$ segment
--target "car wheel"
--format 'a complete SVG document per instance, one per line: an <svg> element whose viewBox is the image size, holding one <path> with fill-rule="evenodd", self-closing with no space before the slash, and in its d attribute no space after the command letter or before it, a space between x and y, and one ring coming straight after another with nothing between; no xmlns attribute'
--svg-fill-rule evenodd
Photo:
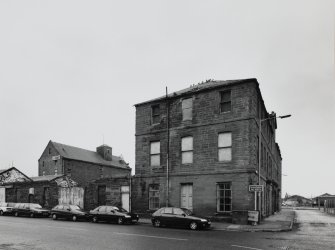
<svg viewBox="0 0 335 250"><path fill-rule="evenodd" d="M76 222L77 220L77 216L75 215L72 216L72 221Z"/></svg>
<svg viewBox="0 0 335 250"><path fill-rule="evenodd" d="M124 223L124 221L123 217L119 217L117 223L120 225Z"/></svg>
<svg viewBox="0 0 335 250"><path fill-rule="evenodd" d="M16 217L20 216L19 215L18 211L17 213L16 211L14 215L16 216L14 217Z"/></svg>
<svg viewBox="0 0 335 250"><path fill-rule="evenodd" d="M161 225L161 224L160 220L156 219L155 219L153 223L154 227L160 227Z"/></svg>
<svg viewBox="0 0 335 250"><path fill-rule="evenodd" d="M0 215L3 216L3 212L4 211L0 210Z"/></svg>
<svg viewBox="0 0 335 250"><path fill-rule="evenodd" d="M52 217L53 220L57 220L57 215L55 214L53 214Z"/></svg>
<svg viewBox="0 0 335 250"><path fill-rule="evenodd" d="M92 219L93 224L94 223L97 223L98 221L98 219L95 215Z"/></svg>
<svg viewBox="0 0 335 250"><path fill-rule="evenodd" d="M30 217L33 218L34 218L34 213L30 213Z"/></svg>
<svg viewBox="0 0 335 250"><path fill-rule="evenodd" d="M189 226L191 230L196 230L198 228L198 224L197 223L193 221L194 222L191 222Z"/></svg>

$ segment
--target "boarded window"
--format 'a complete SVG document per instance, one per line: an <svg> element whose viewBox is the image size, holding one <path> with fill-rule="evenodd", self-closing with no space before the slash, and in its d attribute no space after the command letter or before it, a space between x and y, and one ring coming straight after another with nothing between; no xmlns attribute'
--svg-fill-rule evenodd
<svg viewBox="0 0 335 250"><path fill-rule="evenodd" d="M232 159L232 133L230 132L226 133L220 133L218 137L218 157L219 161L231 161Z"/></svg>
<svg viewBox="0 0 335 250"><path fill-rule="evenodd" d="M150 165L153 166L160 166L160 142L158 141L156 142L151 142L150 145Z"/></svg>
<svg viewBox="0 0 335 250"><path fill-rule="evenodd" d="M217 212L228 212L232 211L232 194L231 183L218 183L217 186Z"/></svg>
<svg viewBox="0 0 335 250"><path fill-rule="evenodd" d="M153 184L154 185L149 185L149 210L155 210L159 208L159 185Z"/></svg>
<svg viewBox="0 0 335 250"><path fill-rule="evenodd" d="M192 98L187 98L189 99L184 99L182 102L182 111L183 121L188 120L192 120L192 108L193 102Z"/></svg>
<svg viewBox="0 0 335 250"><path fill-rule="evenodd" d="M160 105L153 105L152 108L152 124L155 124L160 123Z"/></svg>
<svg viewBox="0 0 335 250"><path fill-rule="evenodd" d="M231 92L229 89L228 91L224 91L220 92L220 99L221 97L220 104L220 108L221 112L230 112L231 110Z"/></svg>
<svg viewBox="0 0 335 250"><path fill-rule="evenodd" d="M182 152L182 164L188 164L193 163L193 137L189 136L190 137L186 137L182 138L181 148Z"/></svg>

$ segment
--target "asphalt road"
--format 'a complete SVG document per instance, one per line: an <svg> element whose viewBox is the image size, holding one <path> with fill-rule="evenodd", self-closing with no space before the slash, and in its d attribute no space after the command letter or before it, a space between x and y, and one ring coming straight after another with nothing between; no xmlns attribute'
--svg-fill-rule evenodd
<svg viewBox="0 0 335 250"><path fill-rule="evenodd" d="M4 216L0 218L0 249L105 249L143 249L147 250L154 249L235 249L252 249L256 250L275 249L335 249L335 228L330 225L322 224L325 227L320 234L320 225L315 229L312 225L317 225L315 221L311 224L306 220L302 223L296 224L299 226L294 231L285 233L245 232L232 232L208 230L202 231L194 231L182 229L160 228L155 228L148 224L128 225L120 225L104 223L76 222L61 220L54 221L47 218L29 218ZM305 211L297 211L298 219L300 213L303 219ZM306 215L306 218L311 217L311 215Z"/></svg>

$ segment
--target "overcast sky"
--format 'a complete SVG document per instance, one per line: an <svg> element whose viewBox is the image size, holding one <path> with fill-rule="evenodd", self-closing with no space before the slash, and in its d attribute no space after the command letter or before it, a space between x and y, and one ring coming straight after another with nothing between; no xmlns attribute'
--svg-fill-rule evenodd
<svg viewBox="0 0 335 250"><path fill-rule="evenodd" d="M0 169L9 167L14 161L14 166L29 176L37 176L38 160L49 140L92 150L104 142L113 147L113 154L122 155L133 169L135 161L135 103L164 95L166 85L171 93L207 79L223 80L247 78L257 78L268 112L275 111L278 115L292 114L292 118L278 120L277 141L280 145L283 159L283 193L298 194L309 197L327 192L335 195L335 166L333 156L335 152L335 139L334 14L335 4L332 0L240 1L235 0L201 1L158 1L82 1L29 1L0 1Z"/></svg>

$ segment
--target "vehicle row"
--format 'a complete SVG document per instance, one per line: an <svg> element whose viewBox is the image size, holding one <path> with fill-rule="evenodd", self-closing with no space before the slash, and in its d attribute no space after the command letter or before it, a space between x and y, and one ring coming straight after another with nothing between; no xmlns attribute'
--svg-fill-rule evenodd
<svg viewBox="0 0 335 250"><path fill-rule="evenodd" d="M17 217L19 216L40 217L50 217L54 220L61 219L66 219L74 221L80 220L87 221L92 221L94 224L101 221L106 222L113 222L118 224L133 223L137 223L139 220L139 214L131 213L120 207L105 205L100 206L88 212L84 211L78 205L60 204L50 210L43 208L38 204L32 203L0 203L0 215L13 215ZM203 229L209 228L211 225L210 219L196 216L189 210L185 208L173 207L162 207L153 213L151 217L151 222L154 227L160 227L164 226L171 227L181 227L188 228L192 230Z"/></svg>

